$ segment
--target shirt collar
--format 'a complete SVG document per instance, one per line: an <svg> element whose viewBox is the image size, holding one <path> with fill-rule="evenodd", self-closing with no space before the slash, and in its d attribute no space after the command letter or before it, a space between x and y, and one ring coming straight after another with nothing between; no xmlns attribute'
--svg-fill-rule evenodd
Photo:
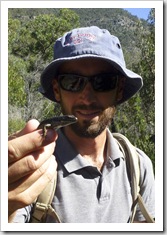
<svg viewBox="0 0 167 235"><path fill-rule="evenodd" d="M91 166L92 168L92 165L78 153L72 144L64 134L62 130L60 128L58 131L58 138L56 144L55 155L64 166L69 173L76 171L85 167ZM118 146L110 131L107 128L107 159L106 164L108 164L108 163L113 167L119 166L120 158L123 158L123 155Z"/></svg>
<svg viewBox="0 0 167 235"><path fill-rule="evenodd" d="M73 172L80 169L91 165L78 153L70 141L65 135L62 130L59 129L58 132L58 138L56 144L55 155L61 162L69 173Z"/></svg>

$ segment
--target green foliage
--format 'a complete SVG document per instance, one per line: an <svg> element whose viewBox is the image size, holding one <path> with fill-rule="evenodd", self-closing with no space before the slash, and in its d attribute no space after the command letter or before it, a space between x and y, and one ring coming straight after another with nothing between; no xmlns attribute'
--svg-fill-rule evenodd
<svg viewBox="0 0 167 235"><path fill-rule="evenodd" d="M26 122L22 119L13 119L9 118L8 123L8 134L10 135L14 133L15 133L20 130L24 127Z"/></svg>
<svg viewBox="0 0 167 235"><path fill-rule="evenodd" d="M140 35L139 39L137 43L138 47L141 48L141 58L138 63L133 63L132 68L135 72L139 74L143 77L144 85L140 92L132 98L127 102L119 107L118 106L118 111L117 116L115 120L116 129L126 135L132 142L136 146L144 151L151 159L154 164L155 158L155 147L154 138L155 134L154 133L155 123L154 118L155 120L155 112L154 108L155 104L155 95L154 91L155 75L155 58L154 54L155 50L154 20L154 12L152 9L149 17L147 22L149 22L151 16L151 23L149 26L149 30L146 35L142 25L139 21L138 30L136 31L136 35Z"/></svg>
<svg viewBox="0 0 167 235"><path fill-rule="evenodd" d="M50 118L54 116L59 116L61 114L61 110L59 105L50 101L45 99L42 104L43 113L42 114L42 118L40 118L40 122L41 121L44 119Z"/></svg>
<svg viewBox="0 0 167 235"><path fill-rule="evenodd" d="M9 43L11 46L12 53L23 58L26 58L31 61L31 57L41 54L44 61L48 61L52 59L53 55L53 45L56 39L62 35L65 32L73 27L78 27L78 17L68 9L61 9L58 17L53 14L47 14L35 16L34 18L30 19L24 23L22 23L21 27L15 28L15 36L9 39ZM11 18L10 20L9 29L11 24L13 25ZM34 62L34 58L32 58L32 62Z"/></svg>
<svg viewBox="0 0 167 235"><path fill-rule="evenodd" d="M8 76L8 91L10 95L9 96L8 102L12 105L17 105L18 107L22 107L25 105L26 99L25 88L24 77L26 69L26 65L23 60L14 56L10 55L9 57Z"/></svg>
<svg viewBox="0 0 167 235"><path fill-rule="evenodd" d="M49 101L43 98L43 96L39 94L38 89L40 85L39 77L44 68L53 58L53 48L55 40L67 31L79 26L78 15L68 9L61 9L55 14L40 14L34 15L35 10L29 9L31 12L29 16L23 14L25 14L27 10L23 9L17 9L17 17L14 17L14 9L10 9L9 12L8 31L9 55L8 54L9 62L8 68L9 78L8 76L9 84L9 103L10 107L9 114L10 123L9 128L9 132L15 129L13 126L17 127L15 121L23 120L24 123L31 118L36 118L41 120L49 116L55 116L55 105ZM15 118L11 111L11 107L18 107L18 109L14 109L14 112L19 113L19 117Z"/></svg>

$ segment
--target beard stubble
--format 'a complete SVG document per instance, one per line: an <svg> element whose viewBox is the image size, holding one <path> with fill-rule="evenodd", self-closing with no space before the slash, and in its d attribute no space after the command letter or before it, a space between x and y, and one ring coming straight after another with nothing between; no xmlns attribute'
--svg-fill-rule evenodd
<svg viewBox="0 0 167 235"><path fill-rule="evenodd" d="M109 107L104 109L98 105L94 104L88 106L86 105L79 105L75 106L72 108L72 112L71 114L75 116L76 110L87 110L96 111L94 112L101 110L98 121L90 120L83 120L82 122L78 122L69 126L76 135L80 137L87 138L95 138L103 132L111 123L115 113L115 106ZM64 105L61 102L62 112L65 115L69 114L66 110Z"/></svg>

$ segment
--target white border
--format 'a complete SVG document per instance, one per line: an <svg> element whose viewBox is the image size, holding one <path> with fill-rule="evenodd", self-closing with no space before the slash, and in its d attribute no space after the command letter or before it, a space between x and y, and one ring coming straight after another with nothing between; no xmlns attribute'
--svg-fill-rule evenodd
<svg viewBox="0 0 167 235"><path fill-rule="evenodd" d="M89 5L87 1L40 1L40 5L38 1L1 1L1 230L4 231L163 231L163 178L163 105L163 1L89 1ZM155 8L156 35L156 47L155 54L156 58L155 62L156 68L155 90L156 104L156 111L155 115L156 119L156 150L155 154L156 174L156 202L158 201L158 204L156 203L156 224L88 224L50 224L47 226L44 224L26 224L22 225L13 223L9 224L7 220L7 197L6 193L8 189L7 182L7 167L8 163L7 154L7 145L8 115L6 107L8 106L8 62L7 58L8 46L8 8L64 8L64 6L67 8L90 8L90 6L95 6L95 8L121 8L142 8Z"/></svg>
<svg viewBox="0 0 167 235"><path fill-rule="evenodd" d="M2 7L9 8L120 8L121 5L121 8L156 8L159 6L157 5L162 5L162 1L136 1L91 1L87 0L89 1L42 1L41 0L39 5L39 1L1 1L2 5ZM96 7L91 7L94 6Z"/></svg>

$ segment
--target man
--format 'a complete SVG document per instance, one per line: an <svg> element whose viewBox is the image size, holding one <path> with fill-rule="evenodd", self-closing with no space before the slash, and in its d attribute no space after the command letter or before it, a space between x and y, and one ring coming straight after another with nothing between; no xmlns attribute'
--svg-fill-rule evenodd
<svg viewBox="0 0 167 235"><path fill-rule="evenodd" d="M49 129L45 139L41 136L41 130L36 130L38 123L36 120L31 120L22 131L10 137L9 146L9 222L29 222L34 200L41 193L55 173L57 167L57 185L52 205L56 210L62 222L69 223L109 223L127 223L130 219L132 202L131 189L124 157L108 128L114 115L116 105L123 103L135 94L142 86L142 78L138 75L126 68L122 50L120 43L117 37L113 36L106 30L102 30L97 27L93 26L91 27L75 29L67 33L61 38L56 41L54 49L54 59L45 69L41 76L41 93L52 101L60 103L63 114L69 114L77 117L78 122L72 125L59 129L56 133ZM140 192L147 208L150 214L154 217L154 179L151 161L142 151L138 149L140 161ZM135 218L136 222L144 222L145 220L140 210L138 208ZM46 222L55 222L52 217L47 216Z"/></svg>

